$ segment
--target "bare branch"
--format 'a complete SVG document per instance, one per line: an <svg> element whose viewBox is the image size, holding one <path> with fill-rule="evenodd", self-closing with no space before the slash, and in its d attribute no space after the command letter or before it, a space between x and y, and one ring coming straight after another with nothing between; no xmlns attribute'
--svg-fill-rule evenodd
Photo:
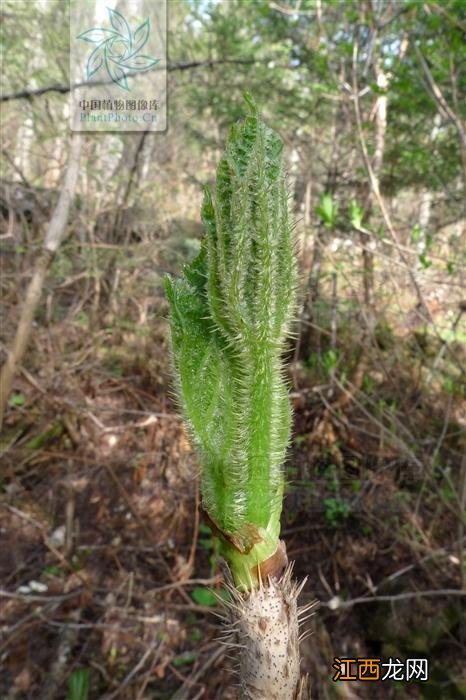
<svg viewBox="0 0 466 700"><path fill-rule="evenodd" d="M103 80L90 82L86 81L73 84L59 84L51 85L39 88L28 88L12 93L7 93L0 96L0 102L4 102L17 99L29 99L34 97L38 97L50 92L54 92L64 94L86 86L110 85L113 82L109 80ZM208 59L206 60L193 61L182 63L171 63L166 66L167 72L182 71L200 67L213 67L219 65L252 65L256 63L267 63L269 59L263 59L259 62L254 59ZM159 71L165 68L158 64L146 72Z"/></svg>
<svg viewBox="0 0 466 700"><path fill-rule="evenodd" d="M320 607L324 607L328 608L332 611L351 607L356 604L380 602L395 602L399 600L404 600L423 597L450 596L466 596L466 591L459 589L439 589L437 590L410 591L394 595L363 596L352 599L346 601L342 600L337 596L328 601L319 603Z"/></svg>
<svg viewBox="0 0 466 700"><path fill-rule="evenodd" d="M414 45L415 51L423 70L432 95L437 103L441 111L447 118L453 122L459 134L463 148L466 148L466 132L461 118L452 110L435 80L429 67L423 55L418 46Z"/></svg>

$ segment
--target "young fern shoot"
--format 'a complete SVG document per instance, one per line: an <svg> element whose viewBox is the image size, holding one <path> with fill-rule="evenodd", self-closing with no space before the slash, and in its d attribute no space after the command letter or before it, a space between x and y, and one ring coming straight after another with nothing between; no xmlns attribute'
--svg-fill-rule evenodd
<svg viewBox="0 0 466 700"><path fill-rule="evenodd" d="M279 540L284 478L282 466L290 434L291 414L282 356L295 306L297 273L292 224L289 217L287 192L282 160L283 142L277 134L263 123L253 99L244 95L250 112L244 121L232 128L224 156L218 165L215 191L205 191L202 214L205 231L200 253L178 281L166 280L166 292L170 305L170 324L176 380L184 416L201 461L202 510L221 546L221 552L229 567L235 586L231 608L238 637L241 697L288 700L301 697L302 685L299 668L297 597L300 589L292 584L284 543Z"/></svg>

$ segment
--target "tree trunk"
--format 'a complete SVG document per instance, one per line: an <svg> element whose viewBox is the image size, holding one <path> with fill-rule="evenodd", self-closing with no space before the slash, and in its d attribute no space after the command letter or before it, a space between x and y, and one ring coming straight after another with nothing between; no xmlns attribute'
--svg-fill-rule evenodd
<svg viewBox="0 0 466 700"><path fill-rule="evenodd" d="M384 92L377 97L373 110L375 114L375 148L372 163L372 170L379 186L384 154L387 119L387 93ZM359 235L361 240L363 261L364 300L367 311L372 315L374 304L374 254L372 249L373 241L371 236L362 230ZM386 91L388 87L388 79L380 65L380 61L377 56L374 61L374 69L377 85L380 90ZM373 207L373 192L369 183L366 207L367 216L370 217Z"/></svg>
<svg viewBox="0 0 466 700"><path fill-rule="evenodd" d="M64 182L60 195L45 236L42 252L37 259L22 308L12 349L9 351L7 359L0 372L0 427L1 427L16 370L23 358L29 341L33 321L41 296L43 285L47 271L54 256L59 247L64 236L69 215L70 205L75 192L78 173L81 144L81 133L73 132L70 142L70 150Z"/></svg>

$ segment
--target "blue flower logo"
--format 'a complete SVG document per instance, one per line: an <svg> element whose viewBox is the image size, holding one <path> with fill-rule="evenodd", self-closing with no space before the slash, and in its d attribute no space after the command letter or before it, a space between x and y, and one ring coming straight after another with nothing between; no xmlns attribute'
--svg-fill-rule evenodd
<svg viewBox="0 0 466 700"><path fill-rule="evenodd" d="M86 76L89 81L99 70L104 69L107 73L110 79L122 89L129 91L127 76L144 71L158 63L161 60L140 53L147 42L150 30L150 22L147 18L133 33L128 23L121 13L108 7L107 9L112 28L94 27L75 37L96 45L88 58Z"/></svg>

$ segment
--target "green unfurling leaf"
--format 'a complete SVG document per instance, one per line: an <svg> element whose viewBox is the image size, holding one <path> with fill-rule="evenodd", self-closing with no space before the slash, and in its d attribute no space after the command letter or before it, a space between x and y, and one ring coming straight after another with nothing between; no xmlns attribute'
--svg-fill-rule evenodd
<svg viewBox="0 0 466 700"><path fill-rule="evenodd" d="M316 212L321 218L325 226L330 229L334 228L336 224L337 213L338 207L336 203L334 203L330 194L323 194L319 200L319 204L316 208Z"/></svg>
<svg viewBox="0 0 466 700"><path fill-rule="evenodd" d="M282 465L289 437L291 412L283 372L282 352L295 305L296 271L293 236L288 210L288 198L282 163L282 142L278 135L264 124L251 97L245 98L251 112L244 121L232 128L225 153L218 166L216 186L213 192L205 191L202 214L205 232L200 254L177 281L166 280L166 292L170 305L170 321L174 362L179 394L185 417L201 458L203 506L216 534L222 538L228 554L246 556L253 550L258 557L269 557L277 547L283 487Z"/></svg>
<svg viewBox="0 0 466 700"><path fill-rule="evenodd" d="M360 230L362 226L363 212L355 200L351 200L349 207L349 214L351 223L353 227Z"/></svg>
<svg viewBox="0 0 466 700"><path fill-rule="evenodd" d="M89 670L82 668L80 669L76 669L71 675L69 679L68 696L67 700L87 700L89 692Z"/></svg>

